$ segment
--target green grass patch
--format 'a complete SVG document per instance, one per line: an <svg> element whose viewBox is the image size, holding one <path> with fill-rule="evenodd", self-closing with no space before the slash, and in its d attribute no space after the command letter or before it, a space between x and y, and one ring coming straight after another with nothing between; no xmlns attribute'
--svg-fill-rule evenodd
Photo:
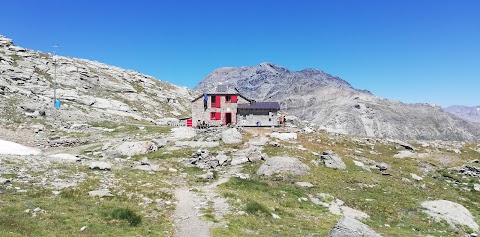
<svg viewBox="0 0 480 237"><path fill-rule="evenodd" d="M35 67L34 70L34 72L46 79L46 80L52 84L53 84L53 80L52 76L48 73L39 69L40 68Z"/></svg>
<svg viewBox="0 0 480 237"><path fill-rule="evenodd" d="M267 215L265 216L270 216L271 214L270 210L268 208L256 201L251 200L247 200L247 203L244 210L245 210L246 213L252 214L256 214L261 213Z"/></svg>
<svg viewBox="0 0 480 237"><path fill-rule="evenodd" d="M6 125L16 125L21 124L25 122L25 117L23 113L18 107L20 103L20 100L16 98L12 97L8 98L4 101L4 105L2 110L0 110L0 118L2 118L6 120Z"/></svg>
<svg viewBox="0 0 480 237"><path fill-rule="evenodd" d="M90 177L74 187L61 190L59 195L54 195L50 189L38 187L29 183L14 183L28 192L20 193L13 189L2 190L0 201L0 236L122 236L173 236L172 216L174 205L158 207L155 202L144 205L139 205L145 196L152 200L161 199L165 201L173 201L173 195L165 189L170 186L162 181L169 180L169 174L160 172L153 174L141 171L127 169L121 170L113 170L108 173L97 171L92 171L80 166L80 171L89 172ZM103 175L113 174L115 185L108 189L116 196L108 198L90 197L87 192L101 188L104 182ZM62 176L78 172L72 166L60 165L51 168L62 170ZM38 212L34 218L33 210L38 207L45 211ZM88 226L84 232L80 232L81 226ZM24 212L28 208L30 212Z"/></svg>
<svg viewBox="0 0 480 237"><path fill-rule="evenodd" d="M9 173L3 173L5 174L1 174L1 177L8 179L13 179L18 177L18 176L17 174Z"/></svg>
<svg viewBox="0 0 480 237"><path fill-rule="evenodd" d="M114 219L120 220L124 220L128 222L130 226L134 226L135 227L139 225L140 225L142 218L133 211L127 208L116 208L118 209L114 209L110 214L111 218Z"/></svg>

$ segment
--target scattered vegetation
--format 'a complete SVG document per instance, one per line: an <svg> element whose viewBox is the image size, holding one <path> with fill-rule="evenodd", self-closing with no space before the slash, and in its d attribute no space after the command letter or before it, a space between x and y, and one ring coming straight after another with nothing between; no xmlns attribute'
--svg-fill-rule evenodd
<svg viewBox="0 0 480 237"><path fill-rule="evenodd" d="M18 61L21 60L21 57L15 54L11 55L10 56L13 61L13 62L12 66L17 67L18 67Z"/></svg>
<svg viewBox="0 0 480 237"><path fill-rule="evenodd" d="M479 221L480 211L478 192L471 191L476 180L447 169L479 156L470 149L471 145L466 145L462 155L447 154L456 158L453 163L444 164L434 158L422 160L409 158L401 159L392 158L398 150L393 144L376 143L374 147L375 153L370 153L371 147L353 142L350 137L320 133L321 134L300 135L296 144L281 142L281 147L265 146L263 152L271 156L284 155L297 157L311 168L310 173L303 176L278 175L270 178L256 176L256 172L261 164L245 164L241 172L250 175L250 180L233 178L218 187L221 196L227 199L232 211L221 220L216 219L213 203L202 209L203 218L209 221L226 223L212 229L213 236L326 236L340 217L330 213L328 209L310 202L309 196L326 193L344 201L346 206L362 211L371 216L362 222L384 236L462 236L472 231L467 227L452 228L447 222L438 222L427 216L420 206L420 201L442 199L463 204ZM174 230L172 216L175 206L164 204L175 200L172 192L178 174L167 172L146 172L128 168L129 163L126 168L105 172L91 171L86 167L78 167L67 165L52 167L65 172L65 176L79 172L89 172L89 176L76 187L62 189L59 195L54 195L50 189L15 181L21 178L14 174L0 174L5 178L13 179L14 186L30 191L24 193L11 189L0 189L0 236L75 236L79 235L98 236L171 236ZM202 186L195 175L205 174L205 170L194 167L182 167L177 159L190 157L197 148L170 150L162 148L155 152L132 157L131 162L146 157L162 167L175 167L191 184ZM111 132L103 132L107 136L119 136L127 134L138 134L154 137L169 133L171 128L146 124L115 123L105 122L90 122L90 126L116 129ZM336 170L314 165L310 162L318 157L311 152L321 153L326 150L334 150L347 165L347 170ZM353 164L354 158L388 163L389 167L387 176L377 171L369 172ZM102 199L89 196L88 192L103 186L111 182L111 192L116 196ZM222 149L242 149L242 146L223 146L210 149L211 155ZM313 183L313 188L301 188L294 185L298 180ZM436 169L426 170L421 167L424 162L434 164ZM425 179L420 182L412 179L410 173L418 174ZM101 148L101 144L90 144L86 149L92 150ZM30 211L38 207L45 211L33 216ZM82 226L87 226L85 233L78 232ZM328 196L321 201L330 202L334 200ZM304 146L307 150L297 149L298 145ZM246 141L252 135L245 135ZM214 171L215 180L219 175Z"/></svg>
<svg viewBox="0 0 480 237"><path fill-rule="evenodd" d="M6 121L6 125L16 125L24 123L26 118L23 113L19 110L18 106L19 106L20 102L17 98L11 97L12 98L7 98L3 106L0 111L0 118L4 119Z"/></svg>
<svg viewBox="0 0 480 237"><path fill-rule="evenodd" d="M443 199L458 203L470 210L477 220L480 219L480 208L478 204L478 192L472 192L474 180L451 171L446 168L463 163L474 158L468 152L457 157L458 161L446 165L436 161L436 168L426 172L422 167L422 160L408 158L402 159L392 158L398 150L393 144L377 143L374 148L377 153L372 154L368 152L372 148L351 141L351 137L321 133L319 134L299 135L298 144L281 143L282 147L265 146L264 152L270 156L285 155L297 157L311 167L310 174L301 177L278 176L267 178L256 176L259 164L247 164L242 172L250 175L253 180L232 179L220 187L223 192L223 197L227 198L232 206L247 213L246 216L231 215L226 217L230 223L228 227L214 229L215 236L318 236L326 236L339 217L328 212L326 208L314 204L308 201L308 196L324 192L344 201L346 206L362 211L370 215L364 222L383 236L461 236L472 231L465 227L452 228L447 222L437 222L424 213L420 205L421 201ZM326 150L333 150L343 159L347 166L347 170L335 170L321 166L314 166L311 161L318 158L310 152L321 153ZM354 157L369 159L376 162L384 162L390 165L387 176L377 171L369 172L355 165L352 161ZM293 183L298 181L305 181L314 184L313 188L298 188ZM421 176L425 179L420 182L412 179L410 172ZM271 216L266 213L278 214L282 219L264 218ZM300 144L308 150L292 148ZM402 181L402 178L411 180L409 182Z"/></svg>
<svg viewBox="0 0 480 237"><path fill-rule="evenodd" d="M112 211L110 215L112 219L123 220L127 221L128 222L130 226L134 226L135 227L139 225L140 225L142 218L133 211L127 208L117 208Z"/></svg>
<svg viewBox="0 0 480 237"><path fill-rule="evenodd" d="M44 78L53 85L53 80L52 76L48 73L39 69L40 68L35 67L33 71Z"/></svg>
<svg viewBox="0 0 480 237"><path fill-rule="evenodd" d="M135 90L136 92L140 94L140 92L141 94L144 90L143 86L139 85L141 84L137 82L132 82L131 85Z"/></svg>
<svg viewBox="0 0 480 237"><path fill-rule="evenodd" d="M262 213L266 215L266 216L270 216L271 214L271 213L268 209L268 208L261 204L255 201L249 200L248 199L245 208L245 212L249 214L253 214Z"/></svg>

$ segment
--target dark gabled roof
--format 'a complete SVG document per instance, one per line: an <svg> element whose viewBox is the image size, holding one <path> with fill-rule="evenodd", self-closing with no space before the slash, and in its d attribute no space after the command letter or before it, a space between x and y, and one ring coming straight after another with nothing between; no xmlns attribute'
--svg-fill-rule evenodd
<svg viewBox="0 0 480 237"><path fill-rule="evenodd" d="M204 94L211 95L237 95L250 102L253 102L254 100L248 98L238 92L238 90L234 90L228 89L230 90L222 91L216 91L206 92L203 94L201 94L194 98L191 102L195 102L196 101L204 96Z"/></svg>
<svg viewBox="0 0 480 237"><path fill-rule="evenodd" d="M238 104L237 110L238 109L267 109L280 110L280 106L278 102L254 102L252 103L242 104Z"/></svg>

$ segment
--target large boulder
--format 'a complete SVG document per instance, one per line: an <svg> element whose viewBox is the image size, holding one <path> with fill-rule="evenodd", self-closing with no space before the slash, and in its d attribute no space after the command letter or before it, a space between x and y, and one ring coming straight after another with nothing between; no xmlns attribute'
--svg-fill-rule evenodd
<svg viewBox="0 0 480 237"><path fill-rule="evenodd" d="M324 165L329 168L340 169L346 169L346 166L342 159L334 152L330 150L326 150L328 151L324 151L320 158L321 162L323 162ZM317 160L317 164L319 163Z"/></svg>
<svg viewBox="0 0 480 237"><path fill-rule="evenodd" d="M222 132L222 141L226 144L241 144L242 142L242 135L237 129L233 128L232 128Z"/></svg>
<svg viewBox="0 0 480 237"><path fill-rule="evenodd" d="M54 159L52 160L56 160L58 162L65 162L72 163L81 161L81 158L78 157L74 155L64 153L61 153L57 154L50 155L47 157Z"/></svg>
<svg viewBox="0 0 480 237"><path fill-rule="evenodd" d="M111 170L111 164L107 162L103 162L99 161L97 162L92 162L89 166L90 169L95 170L95 169L102 170Z"/></svg>
<svg viewBox="0 0 480 237"><path fill-rule="evenodd" d="M309 173L310 167L300 161L296 158L292 157L287 157L275 156L277 157L272 157L266 160L264 164L261 166L257 172L257 175L261 175L270 176L277 173L287 173L293 175L303 175Z"/></svg>
<svg viewBox="0 0 480 237"><path fill-rule="evenodd" d="M194 128L188 127L177 127L172 129L172 134L173 138L180 140L186 139L190 139L196 136L196 132L195 132Z"/></svg>
<svg viewBox="0 0 480 237"><path fill-rule="evenodd" d="M381 236L369 227L361 222L355 219L349 217L343 216L340 221L337 222L334 227L329 234L328 237L381 237Z"/></svg>
<svg viewBox="0 0 480 237"><path fill-rule="evenodd" d="M467 226L476 232L480 231L479 230L479 225L475 221L473 215L463 206L457 203L445 200L438 200L434 201L426 201L421 203L422 207L426 208L425 213L426 213L438 221L443 220L447 221L450 225L462 225Z"/></svg>
<svg viewBox="0 0 480 237"><path fill-rule="evenodd" d="M108 156L113 157L132 156L136 155L145 154L156 151L158 148L156 144L150 141L141 141L137 142L125 142L113 148L109 151L107 153Z"/></svg>
<svg viewBox="0 0 480 237"><path fill-rule="evenodd" d="M88 194L93 197L112 197L114 196L109 190L105 189L98 189L100 190L89 191Z"/></svg>
<svg viewBox="0 0 480 237"><path fill-rule="evenodd" d="M403 147L408 150L416 150L413 146L407 143L397 139L388 139L389 142L394 143Z"/></svg>
<svg viewBox="0 0 480 237"><path fill-rule="evenodd" d="M297 133L291 132L283 132L281 133L277 132L273 132L269 134L270 137L279 139L284 141L297 140Z"/></svg>

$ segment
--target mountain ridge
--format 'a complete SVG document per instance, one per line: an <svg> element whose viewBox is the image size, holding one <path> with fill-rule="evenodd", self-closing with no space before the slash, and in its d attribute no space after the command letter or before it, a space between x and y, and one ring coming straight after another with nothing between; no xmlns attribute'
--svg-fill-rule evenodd
<svg viewBox="0 0 480 237"><path fill-rule="evenodd" d="M478 140L480 136L480 126L463 120L443 111L439 106L419 103L415 104L407 104L397 101L393 101L377 97L367 90L359 90L352 87L347 81L316 69L307 69L295 71L270 63L262 63L256 66L249 66L222 68L215 70L197 85L194 89L201 91L221 84L237 88L248 97L263 101L280 101L283 110L302 119L315 123L321 128L334 132L356 135L363 135L375 137L387 137L403 139L438 140Z"/></svg>
<svg viewBox="0 0 480 237"><path fill-rule="evenodd" d="M109 120L126 120L132 119L153 122L170 117L178 117L190 114L190 100L193 94L190 89L159 80L132 70L128 70L91 60L60 56L55 56L14 45L13 40L0 35L0 97L4 97L0 103L3 113L0 113L0 120L8 123L12 122L12 118L16 118L20 121L29 116L45 120L53 126L56 119L68 124ZM55 80L57 84L56 94L62 105L60 109L54 110L53 105L53 85ZM47 116L32 115L32 113L42 114ZM56 68L54 62L53 57L56 57ZM56 115L56 118L49 117Z"/></svg>
<svg viewBox="0 0 480 237"><path fill-rule="evenodd" d="M454 105L444 108L445 111L457 116L463 119L474 122L479 123L480 123L480 105L471 107L467 106L459 105Z"/></svg>

